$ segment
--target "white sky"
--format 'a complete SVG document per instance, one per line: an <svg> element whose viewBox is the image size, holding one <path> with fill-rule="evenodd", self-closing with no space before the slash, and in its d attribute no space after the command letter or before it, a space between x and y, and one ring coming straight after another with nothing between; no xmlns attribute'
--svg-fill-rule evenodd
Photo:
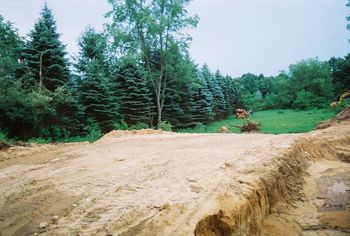
<svg viewBox="0 0 350 236"><path fill-rule="evenodd" d="M200 22L197 28L191 31L193 39L190 51L195 61L200 64L207 63L212 70L218 69L224 74L235 76L250 72L258 74L273 75L277 74L280 70L287 69L289 64L294 63L302 59L317 57L322 60L328 60L331 56L342 57L350 52L350 45L347 41L350 37L350 31L346 31L346 22L345 18L349 13L350 8L345 8L346 0L194 0L189 9L190 14L199 14ZM102 16L110 9L107 0L47 0L49 6L53 11L62 40L67 46L67 51L72 54L77 52L77 40L83 30L89 25L101 30L103 24L107 20ZM31 30L45 1L41 0L0 0L0 14L4 16L6 20L13 22L15 27L19 29L20 35L24 36Z"/></svg>

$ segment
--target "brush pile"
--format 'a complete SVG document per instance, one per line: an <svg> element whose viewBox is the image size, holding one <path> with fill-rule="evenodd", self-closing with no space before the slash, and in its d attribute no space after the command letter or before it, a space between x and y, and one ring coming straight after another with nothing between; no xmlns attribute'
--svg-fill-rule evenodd
<svg viewBox="0 0 350 236"><path fill-rule="evenodd" d="M259 132L261 127L261 124L250 120L248 120L241 126L236 126L239 128L242 133L249 132Z"/></svg>

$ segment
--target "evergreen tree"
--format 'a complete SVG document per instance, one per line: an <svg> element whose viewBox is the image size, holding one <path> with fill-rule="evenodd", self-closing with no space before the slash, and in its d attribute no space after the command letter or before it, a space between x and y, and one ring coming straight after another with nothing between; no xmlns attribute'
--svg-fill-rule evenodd
<svg viewBox="0 0 350 236"><path fill-rule="evenodd" d="M119 70L118 75L117 86L119 97L119 113L123 120L129 125L134 125L138 123L149 123L150 119L150 94L149 90L147 86L147 80L144 73L142 72L141 67L137 66L136 61L130 57L125 57L122 61Z"/></svg>
<svg viewBox="0 0 350 236"><path fill-rule="evenodd" d="M78 59L77 57L75 67L81 79L79 86L80 95L79 96L80 101L84 107L85 113L87 117L92 119L97 122L97 123L103 132L108 132L113 129L113 126L117 115L115 98L111 90L111 81L108 75L105 55L106 55L106 44L105 39L102 34L97 33L93 28L88 28L83 34L79 41L80 49Z"/></svg>
<svg viewBox="0 0 350 236"><path fill-rule="evenodd" d="M226 116L227 110L227 104L224 98L224 96L220 86L215 76L213 76L209 69L207 65L206 64L202 66L201 73L201 74L205 80L212 95L213 99L213 106L214 118L215 120L224 118Z"/></svg>
<svg viewBox="0 0 350 236"><path fill-rule="evenodd" d="M230 92L231 92L229 84L225 81L225 77L222 75L221 74L219 70L217 70L215 74L215 79L220 89L220 91L219 95L222 96L222 106L223 110L219 112L221 112L223 117L225 117L232 113L232 111L231 106L229 109L229 103L231 96Z"/></svg>
<svg viewBox="0 0 350 236"><path fill-rule="evenodd" d="M113 98L112 94L110 90L110 84L108 80L105 76L99 69L99 64L95 62L91 64L88 68L88 70L82 80L80 87L80 100L84 107L86 116L96 121L99 126L103 132L107 132L112 131L115 120L117 114L116 111L116 105Z"/></svg>
<svg viewBox="0 0 350 236"><path fill-rule="evenodd" d="M224 97L225 100L227 104L227 114L233 114L238 107L239 99L239 95L234 81L232 77L228 76L224 76L226 77L221 77L220 81L219 79L220 84Z"/></svg>
<svg viewBox="0 0 350 236"><path fill-rule="evenodd" d="M168 80L168 86L167 86L165 95L166 95L163 114L163 120L165 120L172 124L175 128L181 126L180 123L179 117L183 115L185 113L184 112L180 106L180 94L179 87L180 87L174 80L170 80L169 82Z"/></svg>
<svg viewBox="0 0 350 236"><path fill-rule="evenodd" d="M21 39L17 34L17 30L13 28L12 24L10 22L6 22L0 14L0 78L10 77L14 77L16 68L19 66L18 61L18 51L23 43Z"/></svg>
<svg viewBox="0 0 350 236"><path fill-rule="evenodd" d="M178 47L172 47L172 53L170 58L172 62L171 65L171 69L168 70L168 81L165 96L164 112L163 116L164 120L170 122L174 127L179 128L183 128L194 125L194 122L192 120L192 103L191 105L192 98L192 94L191 85L194 79L193 74L193 70L195 66L187 54L183 55Z"/></svg>
<svg viewBox="0 0 350 236"><path fill-rule="evenodd" d="M206 82L207 81L200 77L198 79L198 83L193 85L192 101L193 103L193 121L197 123L201 123L206 124L213 120L214 115L213 110L213 98L211 93L208 88L208 86Z"/></svg>
<svg viewBox="0 0 350 236"><path fill-rule="evenodd" d="M68 82L70 75L68 61L66 57L65 47L61 42L59 38L60 36L57 32L56 23L52 12L48 7L46 3L40 13L40 17L34 26L34 28L29 35L29 41L24 48L21 55L23 60L22 67L19 73L22 75L23 80L33 78L33 81L25 81L23 82L29 86L36 86L38 82L40 87L45 86L48 90L52 91Z"/></svg>
<svg viewBox="0 0 350 236"><path fill-rule="evenodd" d="M154 93L157 112L157 117L156 124L158 129L162 119L162 115L166 97L165 95L168 82L168 71L172 66L172 58L171 45L186 45L189 41L190 37L186 37L186 33L182 30L196 26L197 22L197 17L189 17L187 9L190 0L173 0L175 1L159 0L146 1L140 0L107 0L112 6L112 10L106 15L112 18L112 23L107 26L112 37L120 49L133 54L137 54L143 62L148 79ZM152 55L153 51L157 53L159 57L157 69L152 67Z"/></svg>

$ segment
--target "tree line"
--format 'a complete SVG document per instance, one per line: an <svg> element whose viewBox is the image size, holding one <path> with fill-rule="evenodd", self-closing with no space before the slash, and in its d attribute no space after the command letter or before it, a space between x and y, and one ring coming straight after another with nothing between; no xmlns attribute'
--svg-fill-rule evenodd
<svg viewBox="0 0 350 236"><path fill-rule="evenodd" d="M350 90L350 54L342 58L332 58L328 61L323 62L316 59L303 60L295 64L290 65L288 72L283 71L277 76L266 77L263 75L245 74L238 79L236 84L241 94L241 99L244 106L254 110L279 109L299 109L303 110L312 109L328 108L331 101L334 101L343 93Z"/></svg>
<svg viewBox="0 0 350 236"><path fill-rule="evenodd" d="M132 129L152 127L167 129L187 128L221 119L233 114L236 108L245 108L254 110L284 108L307 109L325 107L341 93L350 88L350 54L344 58L333 58L326 63L315 59L306 60L290 66L289 70L274 77L265 77L261 75L246 74L239 78L223 75L218 71L212 72L207 65L199 66L192 60L188 52L190 38L183 30L197 26L198 16L188 16L186 8L191 0L178 0L172 1L162 0L142 1L124 0L108 0L113 9L106 15L112 20L101 33L90 27L83 32L78 42L79 52L70 63L59 35L53 13L45 3L41 11L40 16L27 38L20 37L13 25L0 16L0 130L12 137L23 139L38 137L54 140L59 140L74 136L90 136L94 138L114 129Z"/></svg>

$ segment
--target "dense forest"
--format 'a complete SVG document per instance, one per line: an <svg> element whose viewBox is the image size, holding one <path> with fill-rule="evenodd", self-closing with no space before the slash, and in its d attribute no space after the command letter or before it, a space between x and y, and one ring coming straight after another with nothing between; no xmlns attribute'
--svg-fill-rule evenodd
<svg viewBox="0 0 350 236"><path fill-rule="evenodd" d="M328 62L310 58L290 65L288 70L270 77L248 73L236 78L211 70L207 65L199 66L191 58L188 51L191 38L184 33L186 29L196 27L199 18L188 16L186 8L191 0L155 0L149 1L109 0L112 10L106 14L110 22L101 33L88 26L78 41L79 53L70 60L60 37L54 15L50 8L45 4L31 32L25 37L20 37L14 26L0 15L0 131L10 137L25 140L36 137L57 141L70 137L87 136L93 139L114 129L134 129L152 127L166 130L192 127L222 119L234 113L236 108L245 108L249 110L282 109L306 109L325 108L341 94L350 89L350 54L342 58L331 58Z"/></svg>

